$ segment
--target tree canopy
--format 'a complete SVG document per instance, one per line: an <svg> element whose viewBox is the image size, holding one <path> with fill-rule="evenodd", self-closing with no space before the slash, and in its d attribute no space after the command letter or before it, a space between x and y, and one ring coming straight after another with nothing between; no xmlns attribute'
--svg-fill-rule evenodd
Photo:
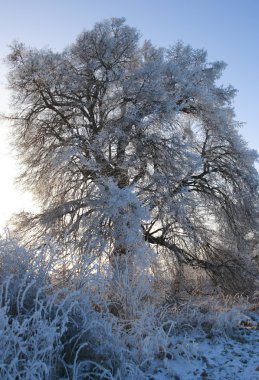
<svg viewBox="0 0 259 380"><path fill-rule="evenodd" d="M13 135L23 169L20 178L25 187L34 193L42 207L37 215L20 215L21 226L29 231L29 237L43 237L49 234L58 242L62 242L80 257L85 254L95 257L139 257L152 251L178 269L186 265L205 269L216 283L227 276L231 278L231 286L237 287L246 269L252 271L248 264L249 251L247 237L254 227L254 211L258 193L258 175L253 165L258 153L249 149L239 133L240 124L235 119L232 102L236 92L231 86L223 87L217 83L225 67L223 62L208 62L206 52L179 43L169 48L157 48L149 41L141 42L139 34L135 29L126 25L124 19L111 19L94 25L93 30L81 33L75 43L59 53L46 49L37 50L15 42L8 57L10 66L9 85L13 92Z"/></svg>

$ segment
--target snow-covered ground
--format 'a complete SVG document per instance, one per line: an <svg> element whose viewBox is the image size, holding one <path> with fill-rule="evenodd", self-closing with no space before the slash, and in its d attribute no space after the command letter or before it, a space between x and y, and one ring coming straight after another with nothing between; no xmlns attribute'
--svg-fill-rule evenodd
<svg viewBox="0 0 259 380"><path fill-rule="evenodd" d="M218 321L205 317L203 322L197 324L196 328L191 325L183 327L184 332L172 337L170 353L161 352L161 360L159 360L153 365L157 368L157 372L153 377L154 380L165 380L169 379L184 380L204 379L215 380L259 380L259 310L251 311L241 311L234 309L217 316Z"/></svg>
<svg viewBox="0 0 259 380"><path fill-rule="evenodd" d="M151 286L148 290L148 281L149 277L140 272L136 283L120 283L121 286L111 287L109 278L97 273L89 274L87 285L76 288L60 288L51 284L49 280L47 260L35 260L35 268L32 264L36 251L27 251L12 240L0 240L0 380L176 380L259 380L259 313L258 292L254 293L253 303L240 296L227 296L213 290L209 296L208 289L203 293L199 290L194 294L178 293L170 302L162 299L160 291Z"/></svg>

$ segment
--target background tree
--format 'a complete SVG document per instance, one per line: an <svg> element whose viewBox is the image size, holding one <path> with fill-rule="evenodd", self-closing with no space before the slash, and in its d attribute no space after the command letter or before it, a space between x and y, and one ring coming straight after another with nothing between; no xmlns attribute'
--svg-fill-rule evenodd
<svg viewBox="0 0 259 380"><path fill-rule="evenodd" d="M61 53L27 48L22 44L15 43L8 58L11 67L9 81L13 94L14 111L12 115L14 140L23 169L20 179L26 188L34 193L42 207L41 212L36 215L20 215L20 228L27 229L32 239L51 235L55 240L67 246L68 252L76 252L79 259L88 254L94 258L107 255L113 262L115 257L126 258L133 261L148 254L150 247L157 252L168 268L182 270L186 265L204 269L214 280L232 291L243 285L249 269L246 237L253 227L254 204L257 196L258 176L253 164L258 154L248 149L238 132L239 123L235 121L231 103L236 91L231 87L218 86L217 81L226 65L221 62L207 63L206 51L193 49L180 43L168 49L156 48L148 41L141 44L136 30L126 25L123 19L112 19L95 25L92 31L83 32L74 43Z"/></svg>

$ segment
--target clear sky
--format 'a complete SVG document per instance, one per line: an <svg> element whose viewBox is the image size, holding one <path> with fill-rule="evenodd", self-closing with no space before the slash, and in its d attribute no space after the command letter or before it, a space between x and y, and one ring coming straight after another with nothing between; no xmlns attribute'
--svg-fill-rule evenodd
<svg viewBox="0 0 259 380"><path fill-rule="evenodd" d="M197 48L207 49L209 61L224 60L228 65L221 82L226 85L231 84L239 90L237 97L234 104L238 121L246 122L241 132L250 147L259 151L259 19L259 0L43 0L0 0L0 111L8 107L8 93L5 87L6 68L2 60L8 53L8 45L15 39L36 48L49 47L55 50L61 50L73 41L83 29L91 29L95 22L112 17L125 17L129 26L134 26L141 32L143 39L150 39L155 45L167 47L180 40ZM5 129L0 124L0 222L16 209L22 207L25 202L29 203L30 199L20 195L14 190L12 183L15 170L15 162L10 160L10 153L6 144Z"/></svg>

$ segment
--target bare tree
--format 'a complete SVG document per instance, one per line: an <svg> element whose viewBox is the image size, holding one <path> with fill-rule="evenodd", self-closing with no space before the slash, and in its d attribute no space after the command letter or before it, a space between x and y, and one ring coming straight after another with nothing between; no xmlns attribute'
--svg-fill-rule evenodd
<svg viewBox="0 0 259 380"><path fill-rule="evenodd" d="M21 215L21 227L30 231L29 236L38 238L50 233L57 242L61 241L80 255L88 253L94 257L106 254L111 258L141 256L151 249L168 256L176 266L188 265L205 269L216 282L228 273L235 289L247 266L246 237L253 227L253 214L258 185L258 175L253 165L258 153L249 149L238 132L239 124L235 119L231 103L236 91L231 87L217 86L217 81L226 65L221 62L207 63L206 51L193 49L180 43L168 49L156 48L148 40L140 45L138 32L125 24L123 19L112 19L95 25L93 30L82 33L75 43L60 53L26 48L23 44L15 43L8 58L10 65L9 83L13 93L13 123L15 143L24 170L20 178L25 187L34 193L42 206L42 211L36 215Z"/></svg>

